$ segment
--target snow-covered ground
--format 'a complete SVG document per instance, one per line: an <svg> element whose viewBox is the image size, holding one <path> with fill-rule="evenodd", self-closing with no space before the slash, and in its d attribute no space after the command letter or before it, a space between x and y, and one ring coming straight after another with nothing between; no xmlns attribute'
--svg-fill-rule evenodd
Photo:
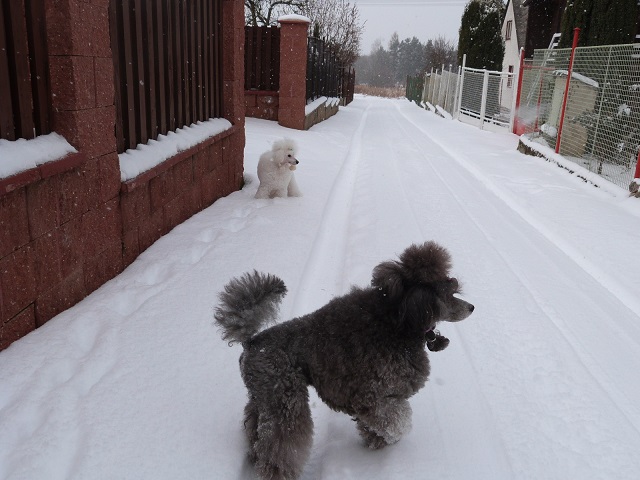
<svg viewBox="0 0 640 480"><path fill-rule="evenodd" d="M272 122L247 118L246 187L191 218L154 244L117 278L0 354L0 479L151 479L155 480L256 479L246 459L241 418L246 394L236 365L242 347L227 347L212 321L217 294L230 278L253 268L283 277L290 291L281 310L283 319L311 311L353 284L368 285L372 268L381 261L393 258L411 243L434 239L449 248L466 298L477 306L470 319L440 328L452 341L447 351L430 354L433 373L425 388L412 398L413 430L397 444L379 452L364 449L351 419L331 411L312 395L315 432L313 452L303 479L559 479L636 479L640 470L640 260L638 249L640 201L615 188L596 188L544 159L518 154L514 135L490 133L439 117L406 101L358 97L337 115L305 132L285 129ZM304 194L302 198L255 200L257 156L284 134L295 139L300 147L297 180Z"/></svg>

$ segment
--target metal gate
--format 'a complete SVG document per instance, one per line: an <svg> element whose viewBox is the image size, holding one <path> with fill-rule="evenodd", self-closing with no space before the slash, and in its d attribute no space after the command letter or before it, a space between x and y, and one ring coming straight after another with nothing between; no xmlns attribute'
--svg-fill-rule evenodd
<svg viewBox="0 0 640 480"><path fill-rule="evenodd" d="M460 89L458 94L457 117L460 121L471 124L480 128L495 131L511 131L515 104L516 86L514 73L493 71L462 67Z"/></svg>

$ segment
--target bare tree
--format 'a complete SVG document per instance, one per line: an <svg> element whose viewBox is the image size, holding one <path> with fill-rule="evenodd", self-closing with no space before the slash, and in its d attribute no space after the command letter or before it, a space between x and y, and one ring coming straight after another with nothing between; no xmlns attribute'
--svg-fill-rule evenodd
<svg viewBox="0 0 640 480"><path fill-rule="evenodd" d="M346 65L352 65L360 54L360 44L364 27L364 23L360 19L360 15L356 4L352 5L348 0L307 0L301 12L312 20L314 32L326 41L335 51L342 63Z"/></svg>
<svg viewBox="0 0 640 480"><path fill-rule="evenodd" d="M432 41L429 41L426 47L426 63L425 67L428 72L432 67L435 69L441 69L443 64L447 69L450 64L453 68L457 68L457 51L455 45L450 41L441 35Z"/></svg>
<svg viewBox="0 0 640 480"><path fill-rule="evenodd" d="M353 64L359 55L360 46L364 25L360 20L358 8L346 0L245 0L245 16L247 25L275 25L279 16L285 14L302 14L310 18L312 22L313 34L325 40L334 50L343 64L348 65Z"/></svg>
<svg viewBox="0 0 640 480"><path fill-rule="evenodd" d="M275 25L279 16L284 14L297 13L302 13L302 8L305 4L307 0L245 0L245 24L255 26L265 25L263 26Z"/></svg>

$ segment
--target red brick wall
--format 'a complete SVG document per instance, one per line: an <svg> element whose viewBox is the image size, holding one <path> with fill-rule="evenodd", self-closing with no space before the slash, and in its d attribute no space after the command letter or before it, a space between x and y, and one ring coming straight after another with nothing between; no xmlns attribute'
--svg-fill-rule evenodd
<svg viewBox="0 0 640 480"><path fill-rule="evenodd" d="M260 119L276 121L278 120L279 107L279 96L278 92L264 91L245 91L245 113L247 117L260 118Z"/></svg>
<svg viewBox="0 0 640 480"><path fill-rule="evenodd" d="M238 125L174 157L156 168L122 184L121 203L123 226L123 252L125 266L129 265L143 251L163 235L195 213L210 205L216 200L242 187L243 175L242 163L244 142L243 130Z"/></svg>
<svg viewBox="0 0 640 480"><path fill-rule="evenodd" d="M52 129L65 137L80 153L0 181L0 350L76 303L119 273L158 238L195 213L242 186L244 137L244 3L239 0L223 0L224 78L224 117L233 124L232 129L184 152L125 184L121 184L115 134L116 117L112 61L109 32L109 0L46 0L47 35L53 112Z"/></svg>

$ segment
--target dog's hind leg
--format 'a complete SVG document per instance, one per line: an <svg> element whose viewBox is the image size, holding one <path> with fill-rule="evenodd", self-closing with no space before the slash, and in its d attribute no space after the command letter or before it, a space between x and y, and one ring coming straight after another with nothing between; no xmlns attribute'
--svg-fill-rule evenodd
<svg viewBox="0 0 640 480"><path fill-rule="evenodd" d="M251 462L255 463L256 459L255 446L258 439L258 421L259 415L258 410L253 399L250 399L245 407L244 426L245 431L249 445L248 455Z"/></svg>
<svg viewBox="0 0 640 480"><path fill-rule="evenodd" d="M410 431L411 427L411 419L412 411L409 402L405 399L393 397L389 397L379 402L365 413L356 416L357 426L360 434L364 440L366 446L371 449L379 449L395 443L399 441L402 435Z"/></svg>
<svg viewBox="0 0 640 480"><path fill-rule="evenodd" d="M292 480L299 477L309 456L312 444L313 424L309 403L307 382L303 375L282 358L271 358L261 364L261 375L253 375L249 380L250 390L256 402L245 410L248 414L245 418L250 422L257 417L257 429L249 423L244 428L251 427L247 432L250 443L254 439L249 455L254 458L255 468L263 480Z"/></svg>

